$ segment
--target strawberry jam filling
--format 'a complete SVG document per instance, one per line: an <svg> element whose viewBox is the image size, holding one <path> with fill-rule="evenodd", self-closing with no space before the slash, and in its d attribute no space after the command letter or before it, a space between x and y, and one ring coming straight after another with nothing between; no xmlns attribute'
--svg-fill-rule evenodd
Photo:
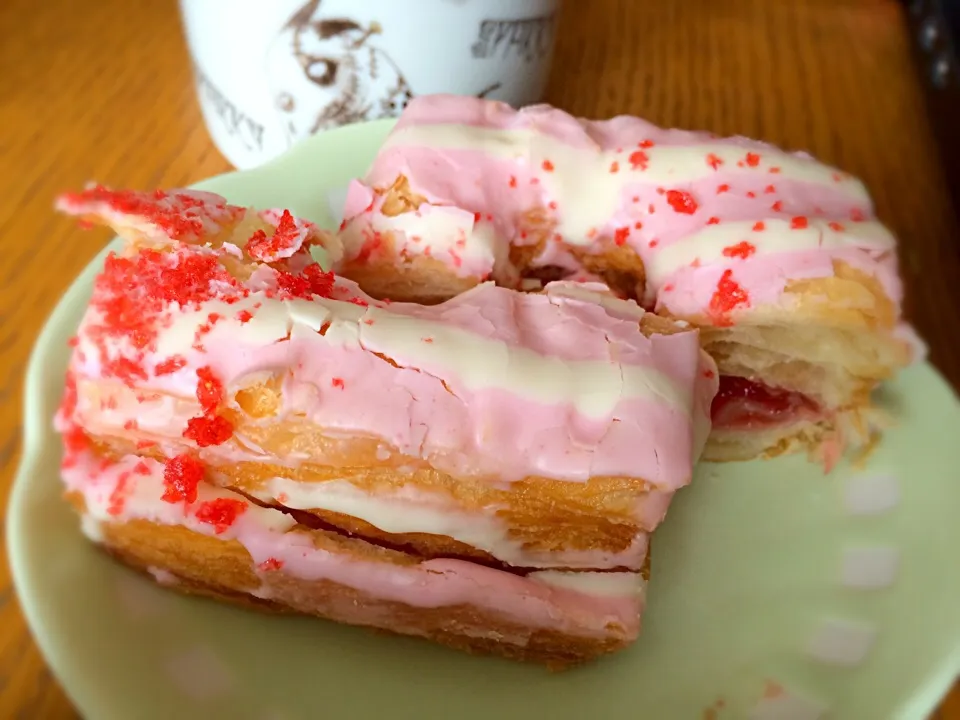
<svg viewBox="0 0 960 720"><path fill-rule="evenodd" d="M816 402L802 393L771 387L757 381L735 376L721 376L719 380L719 390L713 401L711 411L713 426L717 428L736 429L764 428L819 417L823 412Z"/></svg>

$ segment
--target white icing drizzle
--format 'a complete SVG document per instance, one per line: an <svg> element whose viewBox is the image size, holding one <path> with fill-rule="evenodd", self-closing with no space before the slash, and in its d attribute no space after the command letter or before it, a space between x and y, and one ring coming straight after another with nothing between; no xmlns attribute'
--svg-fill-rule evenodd
<svg viewBox="0 0 960 720"><path fill-rule="evenodd" d="M160 358L189 353L199 328L212 312L223 316L204 339L205 346L228 341L234 347L264 347L287 336L309 338L320 344L358 346L390 356L396 355L413 368L434 368L445 377L456 378L469 390L498 389L544 404L569 403L587 417L607 417L622 399L639 398L664 402L689 418L693 388L683 386L652 368L599 361L574 361L550 357L445 324L393 313L388 310L322 299L308 301L271 299L257 292L232 305L219 301L202 302L199 309L173 313L170 325L159 330L156 355ZM98 349L81 333L81 349L90 357L95 357ZM259 305L247 323L236 320L237 313ZM318 331L330 323L324 336ZM425 337L433 338L433 342L424 342Z"/></svg>
<svg viewBox="0 0 960 720"><path fill-rule="evenodd" d="M726 222L708 226L702 230L663 247L660 251L651 256L645 266L648 279L654 285L659 285L675 271L698 260L704 265L727 262L736 262L735 258L724 255L724 250L743 242L753 245L751 257L778 255L793 252L847 248L869 248L881 253L895 249L896 240L884 226L877 222L850 223L839 230L832 229L829 222L817 219L809 219L804 229L792 229L790 220L772 218L763 221L763 232L752 231L756 221Z"/></svg>
<svg viewBox="0 0 960 720"><path fill-rule="evenodd" d="M506 563L518 567L538 567L607 568L631 565L643 557L647 543L646 534L640 533L628 549L617 553L598 550L553 550L539 551L526 549L522 543L510 537L509 528L497 518L495 508L486 508L483 512L467 513L413 487L401 487L396 492L372 495L346 481L305 482L276 477L269 480L262 489L252 494L257 498L268 502L281 497L283 506L301 510L323 510L340 513L365 521L387 533L422 533L448 537L485 552ZM570 581L581 580L584 573L575 573Z"/></svg>
<svg viewBox="0 0 960 720"><path fill-rule="evenodd" d="M643 596L646 590L646 582L639 573L631 572L570 572L550 570L531 572L528 577L548 584L598 596L622 597L632 594Z"/></svg>
<svg viewBox="0 0 960 720"><path fill-rule="evenodd" d="M768 173L771 166L779 168L778 177L828 186L849 193L852 198L866 202L870 199L861 182L848 177L837 183L835 170L806 158L771 148L763 148L761 161L755 168L742 163L748 148L727 143L710 143L699 145L674 145L658 144L644 150L647 159L645 171L630 171L629 155L637 148L623 148L620 152L605 150L596 144L583 147L572 145L536 129L503 129L450 124L410 125L396 130L388 138L382 151L402 147L473 151L505 161L526 161L530 167L539 168L546 160L552 164L552 170L542 175L541 180L547 192L564 209L558 229L569 242L587 245L592 242L589 232L614 215L621 201L623 190L634 183L672 185L694 182L717 172L704 160L710 153L722 161L724 171L734 173ZM617 161L627 169L616 173L608 172L612 161Z"/></svg>

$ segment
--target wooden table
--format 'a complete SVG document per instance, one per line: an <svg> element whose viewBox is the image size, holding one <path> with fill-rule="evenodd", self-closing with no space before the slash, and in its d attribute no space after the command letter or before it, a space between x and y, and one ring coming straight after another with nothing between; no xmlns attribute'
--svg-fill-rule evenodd
<svg viewBox="0 0 960 720"><path fill-rule="evenodd" d="M810 151L862 177L871 188L882 217L900 234L912 316L931 346L933 361L956 386L960 381L960 247L910 55L903 8L892 0L574 0L564 10L548 101L580 115L641 114L660 124L704 128L723 134L739 133ZM117 186L144 188L182 186L229 168L210 142L200 118L174 0L75 2L71 0L5 0L0 7L0 226L4 250L0 259L0 401L0 486L4 499L19 458L22 373L36 333L66 287L107 239L106 232L82 233L50 211L53 194L93 179ZM15 599L7 566L0 563L0 718L50 719L76 716L34 646ZM960 689L955 689L939 711L940 720L960 720Z"/></svg>

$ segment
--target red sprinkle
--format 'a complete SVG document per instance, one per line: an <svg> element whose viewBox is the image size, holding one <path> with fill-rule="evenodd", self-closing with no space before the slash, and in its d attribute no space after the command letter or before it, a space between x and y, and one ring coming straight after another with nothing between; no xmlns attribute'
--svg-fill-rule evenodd
<svg viewBox="0 0 960 720"><path fill-rule="evenodd" d="M134 431L138 429L138 424L136 419L127 419L123 425L123 429L127 431Z"/></svg>
<svg viewBox="0 0 960 720"><path fill-rule="evenodd" d="M750 198L754 198L757 196L756 195L753 191L749 191L746 193L746 197Z"/></svg>
<svg viewBox="0 0 960 720"><path fill-rule="evenodd" d="M246 243L246 251L254 259L268 263L290 257L300 250L306 238L307 232L306 228L298 227L296 221L290 212L285 209L282 214L272 235L268 237L263 230L257 230Z"/></svg>
<svg viewBox="0 0 960 720"><path fill-rule="evenodd" d="M638 143L638 147L648 149L654 146L654 142L648 139L646 139Z"/></svg>
<svg viewBox="0 0 960 720"><path fill-rule="evenodd" d="M666 200L675 212L683 214L694 214L698 208L698 204L694 198L688 191L669 190L666 194Z"/></svg>
<svg viewBox="0 0 960 720"><path fill-rule="evenodd" d="M755 167L759 164L760 160L760 155L753 153L747 153L745 159L747 165L751 167Z"/></svg>
<svg viewBox="0 0 960 720"><path fill-rule="evenodd" d="M617 161L613 161L610 166L609 171L611 173L615 173L619 172L619 164Z"/></svg>
<svg viewBox="0 0 960 720"><path fill-rule="evenodd" d="M365 240L356 258L356 262L361 263L367 262L371 256L382 246L383 242L382 236L379 232L375 231L369 236Z"/></svg>
<svg viewBox="0 0 960 720"><path fill-rule="evenodd" d="M708 369L703 372L703 376L708 379L712 379L715 375L714 371Z"/></svg>
<svg viewBox="0 0 960 720"><path fill-rule="evenodd" d="M764 231L765 229L765 224L763 221L759 221L754 224L752 230L756 232Z"/></svg>
<svg viewBox="0 0 960 720"><path fill-rule="evenodd" d="M765 190L763 191L767 194L772 194L776 192L776 190L775 186L771 184L771 185L766 186Z"/></svg>
<svg viewBox="0 0 960 720"><path fill-rule="evenodd" d="M646 153L641 150L633 151L628 158L633 170L646 170L648 165L649 159Z"/></svg>
<svg viewBox="0 0 960 720"><path fill-rule="evenodd" d="M163 253L145 248L133 257L107 256L103 271L96 280L91 306L99 312L101 323L88 326L88 335L97 347L106 375L116 377L130 384L148 377L143 365L144 354L140 351L153 347L163 312L168 304L175 303L183 307L196 307L205 300L218 299L228 302L249 294L218 262L216 257L191 246L183 246L175 253ZM121 357L110 355L108 341L126 337L138 351Z"/></svg>
<svg viewBox="0 0 960 720"><path fill-rule="evenodd" d="M777 200L771 207L771 209L776 212L781 212L783 203L782 202L782 201Z"/></svg>
<svg viewBox="0 0 960 720"><path fill-rule="evenodd" d="M245 309L238 312L237 316L237 320L242 324L249 322L253 318L253 314L249 310Z"/></svg>
<svg viewBox="0 0 960 720"><path fill-rule="evenodd" d="M303 275L309 283L311 292L315 295L325 298L329 298L335 286L335 276L332 271L324 272L318 263L313 263L303 269Z"/></svg>
<svg viewBox="0 0 960 720"><path fill-rule="evenodd" d="M803 216L796 216L791 219L791 229L804 229L808 227L808 219Z"/></svg>
<svg viewBox="0 0 960 720"><path fill-rule="evenodd" d="M247 505L244 501L222 497L201 503L196 512L196 518L201 522L215 526L215 534L221 534L231 527L238 517L245 512Z"/></svg>
<svg viewBox="0 0 960 720"><path fill-rule="evenodd" d="M154 374L157 376L171 374L181 369L187 364L187 360L183 356L177 355L173 355L162 361L155 366Z"/></svg>
<svg viewBox="0 0 960 720"><path fill-rule="evenodd" d="M150 469L146 462L141 460L133 467L133 472L140 475L145 476L150 475Z"/></svg>
<svg viewBox="0 0 960 720"><path fill-rule="evenodd" d="M630 231L629 227L621 227L615 230L614 239L615 244L619 246L623 246L626 242L629 235Z"/></svg>
<svg viewBox="0 0 960 720"><path fill-rule="evenodd" d="M865 217L863 211L856 208L851 211L850 215L852 222L860 222L864 221Z"/></svg>
<svg viewBox="0 0 960 720"><path fill-rule="evenodd" d="M674 290L675 286L671 283L668 283L663 286L663 291L666 292L670 292Z"/></svg>
<svg viewBox="0 0 960 720"><path fill-rule="evenodd" d="M833 221L833 222L828 223L828 227L836 232L843 232L845 229L841 223Z"/></svg>
<svg viewBox="0 0 960 720"><path fill-rule="evenodd" d="M509 187L514 188L518 187L517 186L517 180L516 176L511 176L509 182Z"/></svg>
<svg viewBox="0 0 960 720"><path fill-rule="evenodd" d="M717 194L720 194L725 193L730 191L730 185L728 184L722 184L718 186L717 190Z"/></svg>
<svg viewBox="0 0 960 720"><path fill-rule="evenodd" d="M715 170L718 170L721 165L723 164L723 160L714 153L709 153L706 157L707 164Z"/></svg>
<svg viewBox="0 0 960 720"><path fill-rule="evenodd" d="M131 387L135 385L136 380L147 380L147 374L142 364L142 353L135 358L120 356L113 358L108 358L103 364L103 375L109 377L115 377Z"/></svg>
<svg viewBox="0 0 960 720"><path fill-rule="evenodd" d="M280 292L279 297L286 299L297 298L310 300L315 296L329 298L335 285L335 275L331 272L323 272L318 264L314 263L304 268L300 276L284 271L277 270L277 284Z"/></svg>
<svg viewBox="0 0 960 720"><path fill-rule="evenodd" d="M190 236L199 238L204 235L204 218L221 225L233 221L244 213L243 207L228 205L224 199L214 195L207 195L202 200L193 195L191 191L177 193L155 192L150 193L126 190L112 190L100 185L82 192L65 194L60 198L60 202L66 211L77 215L100 214L96 206L103 204L116 213L141 218L161 229L168 237L176 239Z"/></svg>
<svg viewBox="0 0 960 720"><path fill-rule="evenodd" d="M769 168L769 172L773 174L777 174L781 172L781 168L776 166Z"/></svg>
<svg viewBox="0 0 960 720"><path fill-rule="evenodd" d="M542 164L543 170L547 172L551 172L555 169L553 163L549 160L544 160Z"/></svg>
<svg viewBox="0 0 960 720"><path fill-rule="evenodd" d="M90 443L89 439L83 430L78 426L71 425L67 431L63 434L64 449L67 456L74 456L85 451L90 447Z"/></svg>
<svg viewBox="0 0 960 720"><path fill-rule="evenodd" d="M214 413L224 398L224 388L222 382L218 379L209 366L205 366L197 369L198 384L196 391L196 395L204 414L210 415Z"/></svg>
<svg viewBox="0 0 960 720"><path fill-rule="evenodd" d="M720 219L718 217L714 216L710 218L709 218L706 224L709 225L715 225L720 223Z"/></svg>
<svg viewBox="0 0 960 720"><path fill-rule="evenodd" d="M169 503L176 503L184 501L189 504L196 501L198 493L198 487L204 476L203 467L199 461L188 455L182 454L166 460L163 473L165 489L161 499Z"/></svg>
<svg viewBox="0 0 960 720"><path fill-rule="evenodd" d="M123 511L126 498L126 487L130 479L130 472L121 472L118 477L117 483L109 497L107 512L113 516L119 516Z"/></svg>
<svg viewBox="0 0 960 720"><path fill-rule="evenodd" d="M746 259L756 252L756 246L746 241L741 241L740 243L730 246L724 248L722 252L724 256L733 258L734 257Z"/></svg>
<svg viewBox="0 0 960 720"><path fill-rule="evenodd" d="M638 230L643 228L643 223L640 221L636 221L634 224L634 228Z"/></svg>
<svg viewBox="0 0 960 720"><path fill-rule="evenodd" d="M281 569L284 565L283 561L276 558L270 557L258 565L258 568L262 571L275 571Z"/></svg>
<svg viewBox="0 0 960 720"><path fill-rule="evenodd" d="M659 243L658 239L653 239L648 242L648 247L652 249L653 248L655 248L658 244Z"/></svg>
<svg viewBox="0 0 960 720"><path fill-rule="evenodd" d="M187 427L183 433L183 437L194 441L200 447L205 447L223 444L232 436L233 427L229 420L219 415L210 417L204 416L188 419Z"/></svg>
<svg viewBox="0 0 960 720"><path fill-rule="evenodd" d="M728 326L732 324L728 316L731 311L740 306L749 306L749 298L746 292L733 278L732 270L728 269L723 272L710 302L709 309L717 326Z"/></svg>
<svg viewBox="0 0 960 720"><path fill-rule="evenodd" d="M331 381L332 386L336 388L343 389L345 387L343 379L338 377L333 377Z"/></svg>

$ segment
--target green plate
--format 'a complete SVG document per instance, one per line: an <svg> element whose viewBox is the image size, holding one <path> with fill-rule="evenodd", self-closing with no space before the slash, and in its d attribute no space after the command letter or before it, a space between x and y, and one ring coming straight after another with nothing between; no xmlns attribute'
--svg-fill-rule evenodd
<svg viewBox="0 0 960 720"><path fill-rule="evenodd" d="M16 585L30 625L52 668L88 720L219 718L260 720L402 718L416 719L599 718L806 720L829 717L844 720L927 717L960 669L960 475L960 404L946 383L927 365L913 367L884 389L882 400L900 420L864 468L841 465L829 477L799 457L739 464L701 465L692 486L682 491L655 538L648 611L640 641L628 651L569 673L554 675L536 667L462 655L416 640L384 636L312 619L265 616L170 592L108 560L83 539L75 516L60 499L59 442L51 427L67 360L66 340L76 327L102 258L95 260L74 283L43 330L31 359L26 386L25 451L9 509L9 546ZM320 223L331 224L327 194L363 172L391 125L381 122L321 134L266 167L214 178L201 185L239 203L286 206Z"/></svg>

